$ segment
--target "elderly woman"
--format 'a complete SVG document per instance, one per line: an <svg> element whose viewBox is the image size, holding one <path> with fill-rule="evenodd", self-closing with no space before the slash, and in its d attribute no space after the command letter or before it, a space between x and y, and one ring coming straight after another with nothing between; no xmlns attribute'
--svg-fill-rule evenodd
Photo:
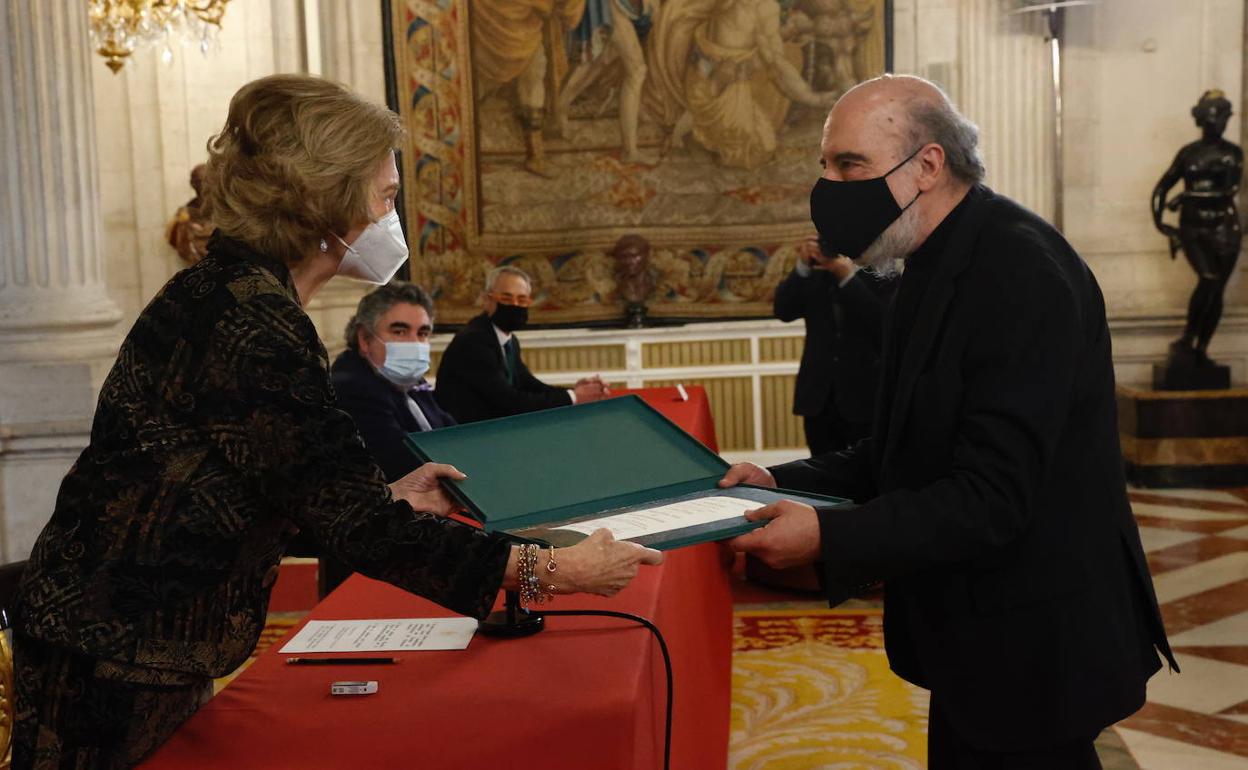
<svg viewBox="0 0 1248 770"><path fill-rule="evenodd" d="M306 76L275 76L249 83L233 97L224 130L210 142L209 191L218 228L202 261L175 276L137 318L101 391L89 445L63 481L54 513L34 547L20 593L15 643L17 706L14 767L126 767L148 755L208 698L212 680L242 664L256 644L284 545L299 528L311 532L326 551L360 572L392 583L467 615L483 617L501 588L518 588L540 570L539 591L613 594L636 574L639 563L659 563L659 553L613 540L605 530L557 555L557 570L546 572L547 553L534 564L503 539L441 517L452 509L436 477L463 477L451 467L429 464L387 486L347 415L335 408L325 351L303 307L334 274L385 283L408 256L393 204L399 182L393 151L403 133L397 116L333 83Z"/></svg>

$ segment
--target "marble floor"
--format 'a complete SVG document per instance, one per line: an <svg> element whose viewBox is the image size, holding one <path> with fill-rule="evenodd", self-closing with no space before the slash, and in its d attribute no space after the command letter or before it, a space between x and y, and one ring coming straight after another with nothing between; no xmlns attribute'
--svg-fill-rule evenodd
<svg viewBox="0 0 1248 770"><path fill-rule="evenodd" d="M1248 770L1248 490L1175 490L1133 490L1129 491L1169 635L1182 672L1174 675L1165 668L1150 681L1147 705L1136 714L1104 732L1096 742L1105 770ZM809 597L771 592L744 581L738 576L734 588L738 609L827 607ZM844 607L879 607L879 598L851 602Z"/></svg>
<svg viewBox="0 0 1248 770"><path fill-rule="evenodd" d="M1183 673L1174 675L1164 669L1150 681L1146 707L1112 729L1140 770L1248 770L1248 490L1132 490L1130 494L1170 639Z"/></svg>

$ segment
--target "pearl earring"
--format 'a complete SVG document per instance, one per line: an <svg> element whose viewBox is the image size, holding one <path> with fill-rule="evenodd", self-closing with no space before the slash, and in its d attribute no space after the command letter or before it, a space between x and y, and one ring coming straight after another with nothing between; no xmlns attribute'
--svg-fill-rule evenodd
<svg viewBox="0 0 1248 770"><path fill-rule="evenodd" d="M327 253L328 249L328 244L326 239L322 238L319 243L319 248L322 253Z"/></svg>

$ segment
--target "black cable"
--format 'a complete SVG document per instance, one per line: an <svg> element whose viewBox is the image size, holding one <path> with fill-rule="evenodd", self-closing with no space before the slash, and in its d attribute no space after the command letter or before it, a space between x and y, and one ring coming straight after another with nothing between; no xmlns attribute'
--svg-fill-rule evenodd
<svg viewBox="0 0 1248 770"><path fill-rule="evenodd" d="M665 640L656 625L646 618L628 613L605 610L545 610L532 613L541 616L588 616L609 617L633 621L649 629L659 645L663 656L667 682L663 770L670 770L670 761L672 730L673 692L674 684L670 654Z"/></svg>

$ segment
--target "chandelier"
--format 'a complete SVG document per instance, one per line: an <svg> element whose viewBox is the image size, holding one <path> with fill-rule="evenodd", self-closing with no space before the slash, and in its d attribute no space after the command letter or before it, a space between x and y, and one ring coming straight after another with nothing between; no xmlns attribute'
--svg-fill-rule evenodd
<svg viewBox="0 0 1248 770"><path fill-rule="evenodd" d="M167 63L173 59L171 43L177 37L197 41L202 52L207 54L219 30L228 0L88 0L88 9L92 39L98 53L103 56L108 67L115 73L119 72L130 55L140 46L163 42L162 59Z"/></svg>

